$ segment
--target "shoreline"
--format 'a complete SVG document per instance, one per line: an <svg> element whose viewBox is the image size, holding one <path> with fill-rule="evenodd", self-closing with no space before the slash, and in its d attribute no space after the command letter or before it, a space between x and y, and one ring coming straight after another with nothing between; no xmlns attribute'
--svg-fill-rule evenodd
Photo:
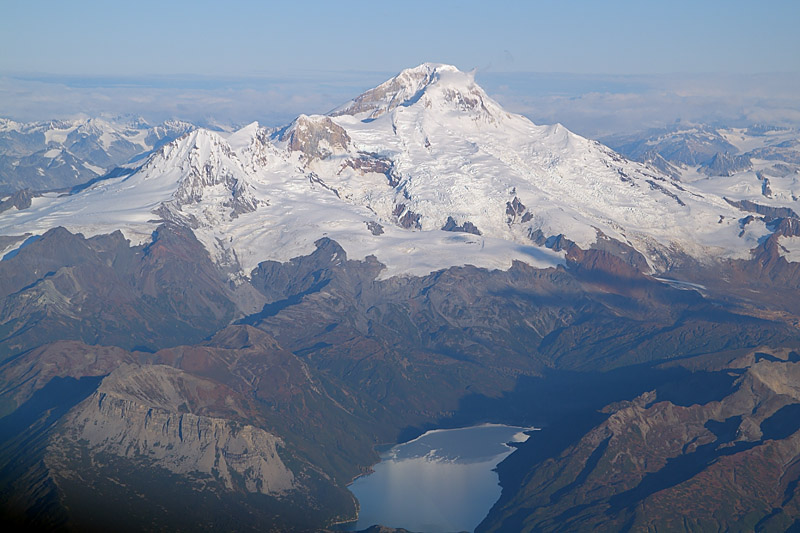
<svg viewBox="0 0 800 533"><path fill-rule="evenodd" d="M354 519L338 521L330 525L342 531L349 529L355 530L361 517L361 503L352 488L353 484L360 479L376 473L376 466L384 461L392 462L391 450L410 444L412 445L425 437L440 433L486 428L502 428L506 430L513 431L512 435L504 437L502 442L493 441L501 445L501 451L482 463L491 464L489 469L495 473L500 492L498 501L505 487L500 481L497 467L515 453L519 447L514 444L520 444L528 441L535 431L539 431L543 428L532 426L522 426L489 422L460 427L430 429L412 439L390 445L386 444L376 444L375 447L382 446L391 446L380 454L380 460L372 465L364 472L354 477L346 486L353 496L357 503L357 511ZM490 507L486 511L487 515L497 500L490 503ZM457 435L452 439L460 439ZM401 458L398 462L405 461ZM501 431L500 436L505 435Z"/></svg>
<svg viewBox="0 0 800 533"><path fill-rule="evenodd" d="M428 435L442 432L463 430L484 427L502 427L517 428L521 430L515 437L519 434L525 434L525 432L539 431L543 428L532 426L526 427L500 423L486 422L469 426L450 428L440 428L428 430L416 437L407 441L393 443L378 443L373 446L373 451L377 452L376 448L384 446L389 446L387 451L399 446L410 444ZM375 473L374 466L383 461L383 454L379 453L380 460L368 466L366 472L354 476L344 487L349 487L357 480ZM502 444L510 449L516 450L513 446L509 446L509 442L526 442L527 438L525 440L513 441L509 441Z"/></svg>

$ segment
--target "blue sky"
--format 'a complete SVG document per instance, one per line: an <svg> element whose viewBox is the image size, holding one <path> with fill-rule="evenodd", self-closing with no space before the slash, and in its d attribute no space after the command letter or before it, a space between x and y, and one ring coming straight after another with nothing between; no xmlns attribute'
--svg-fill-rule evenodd
<svg viewBox="0 0 800 533"><path fill-rule="evenodd" d="M744 73L800 70L800 2L795 0L613 1L409 1L399 2L359 1L274 2L258 1L82 1L0 0L0 71L87 75L206 74L245 76L328 70L396 71L425 61L450 62L464 69L478 68L498 70L606 74L698 73L703 72Z"/></svg>
<svg viewBox="0 0 800 533"><path fill-rule="evenodd" d="M647 126L680 118L699 119L703 108L714 103L711 115L741 119L755 106L766 107L778 121L799 112L794 94L800 94L800 1L526 1L333 2L180 1L154 2L0 0L0 114L28 120L79 114L131 112L145 115L246 122L250 117L269 123L289 119L294 113L322 113L401 70L425 61L451 63L465 70L477 68L479 82L505 106L539 121L560 121L586 134L599 135L607 129ZM625 124L611 125L624 112Z"/></svg>

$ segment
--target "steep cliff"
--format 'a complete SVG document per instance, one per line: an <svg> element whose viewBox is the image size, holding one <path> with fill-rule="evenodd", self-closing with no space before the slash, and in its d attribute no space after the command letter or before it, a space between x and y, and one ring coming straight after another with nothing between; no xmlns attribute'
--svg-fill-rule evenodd
<svg viewBox="0 0 800 533"><path fill-rule="evenodd" d="M295 488L294 476L278 455L283 441L264 430L228 419L188 413L189 405L200 406L203 401L219 393L220 385L190 375L174 368L160 365L142 367L124 365L105 379L98 390L73 410L64 420L62 433L50 447L47 463L55 472L71 460L62 453L71 445L83 443L91 457L107 454L126 458L149 468L161 468L173 473L184 475L200 488L216 484L222 489L281 495ZM62 475L80 474L62 469Z"/></svg>

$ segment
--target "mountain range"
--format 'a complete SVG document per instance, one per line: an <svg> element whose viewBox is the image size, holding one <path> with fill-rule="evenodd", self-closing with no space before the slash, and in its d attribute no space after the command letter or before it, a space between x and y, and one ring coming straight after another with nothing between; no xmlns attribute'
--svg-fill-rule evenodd
<svg viewBox="0 0 800 533"><path fill-rule="evenodd" d="M151 151L195 128L191 123L173 120L153 126L140 117L110 117L98 118L21 123L8 119L0 119L0 194L14 192L21 189L42 190L68 189L104 175L118 166L138 157L142 157Z"/></svg>
<svg viewBox="0 0 800 533"><path fill-rule="evenodd" d="M302 115L282 128L265 128L255 122L232 132L213 131L174 121L155 128L137 123L118 135L97 122L35 126L2 122L4 157L30 158L34 174L51 175L42 158L71 167L62 187L41 187L21 172L0 204L0 482L4 517L29 527L101 530L124 523L132 530L159 528L317 530L354 517L358 507L346 484L377 461L376 445L406 440L431 427L453 427L487 421L545 427L498 467L504 494L478 529L488 530L777 528L794 525L798 426L791 415L800 403L791 379L800 360L798 173L798 132L763 127L740 130L684 126L606 141L618 151L557 126L539 126L502 108L467 74L449 65L425 64L411 68L325 115ZM64 155L87 153L99 158L80 167ZM677 506L695 522L675 523ZM736 474L754 482L725 485Z"/></svg>

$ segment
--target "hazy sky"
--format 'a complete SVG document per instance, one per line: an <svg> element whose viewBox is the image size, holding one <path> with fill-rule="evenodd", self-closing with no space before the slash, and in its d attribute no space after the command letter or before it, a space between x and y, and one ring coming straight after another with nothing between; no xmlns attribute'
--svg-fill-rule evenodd
<svg viewBox="0 0 800 533"><path fill-rule="evenodd" d="M451 63L464 70L478 69L478 81L506 107L544 123L559 121L579 132L594 136L678 120L767 121L800 125L800 0L722 1L462 1L280 1L75 1L0 0L0 115L25 120L60 118L77 114L134 113L156 120L168 117L277 124L301 113L323 113L403 69L427 61Z"/></svg>
<svg viewBox="0 0 800 533"><path fill-rule="evenodd" d="M519 71L620 74L799 71L800 67L800 4L797 0L585 1L407 1L203 1L75 1L0 0L0 72L88 75L210 74L225 75L260 75L299 70L347 70L394 71L426 61L453 63L463 69L477 68Z"/></svg>

